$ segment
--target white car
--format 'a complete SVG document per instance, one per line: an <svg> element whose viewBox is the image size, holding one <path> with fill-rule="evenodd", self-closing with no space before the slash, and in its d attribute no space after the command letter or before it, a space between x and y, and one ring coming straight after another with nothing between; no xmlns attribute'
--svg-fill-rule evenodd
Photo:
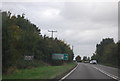
<svg viewBox="0 0 120 81"><path fill-rule="evenodd" d="M97 61L96 60L92 60L91 59L90 64L97 64Z"/></svg>

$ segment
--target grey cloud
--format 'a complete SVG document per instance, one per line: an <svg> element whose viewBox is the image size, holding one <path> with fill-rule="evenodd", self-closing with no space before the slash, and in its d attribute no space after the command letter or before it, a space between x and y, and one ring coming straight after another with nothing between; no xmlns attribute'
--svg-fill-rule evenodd
<svg viewBox="0 0 120 81"><path fill-rule="evenodd" d="M85 55L90 57L95 50L95 45L101 41L102 39L103 38L110 37L115 39L116 42L118 40L117 17L118 17L117 10L117 2L94 2L54 2L50 2L28 3L25 2L21 3L15 2L17 3L4 3L2 9L5 10L9 10L16 14L20 14L25 13L26 18L27 18L32 22L38 26L41 30L43 35L45 34L48 36L52 35L47 31L50 30L57 30L58 32L54 34L54 37L58 37L58 39L64 40L68 43L74 46L74 50L75 56L79 54L79 55L83 56ZM48 10L47 13L44 11ZM57 11L58 12L60 13L57 14ZM45 16L45 15L49 15L47 16L49 17ZM50 18L49 16L50 14L51 16ZM55 14L56 12L56 15L53 14Z"/></svg>

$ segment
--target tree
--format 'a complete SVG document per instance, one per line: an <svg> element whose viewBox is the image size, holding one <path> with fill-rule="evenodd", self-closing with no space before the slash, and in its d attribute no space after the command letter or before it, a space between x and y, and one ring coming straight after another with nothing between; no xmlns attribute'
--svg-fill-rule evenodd
<svg viewBox="0 0 120 81"><path fill-rule="evenodd" d="M97 58L96 54L94 52L92 56L91 55L91 60L96 60Z"/></svg>
<svg viewBox="0 0 120 81"><path fill-rule="evenodd" d="M81 62L81 57L79 55L75 58L77 62Z"/></svg>
<svg viewBox="0 0 120 81"><path fill-rule="evenodd" d="M90 57L89 58L88 56L87 61L90 61Z"/></svg>
<svg viewBox="0 0 120 81"><path fill-rule="evenodd" d="M83 59L83 61L87 61L87 56L84 56Z"/></svg>
<svg viewBox="0 0 120 81"><path fill-rule="evenodd" d="M101 44L97 44L96 46L96 50L95 54L96 52L98 62L102 62L104 60L101 58L105 58L103 57L104 55L104 51L106 47L110 44L115 44L113 38L107 38L103 39L100 43Z"/></svg>
<svg viewBox="0 0 120 81"><path fill-rule="evenodd" d="M118 66L118 62L119 54L118 50L119 48L119 42L117 43L114 42L113 38L106 38L104 39L100 42L101 43L96 45L96 51L94 55L93 53L93 57L92 55L91 59L94 59L98 61L99 63L112 65L117 66Z"/></svg>
<svg viewBox="0 0 120 81"><path fill-rule="evenodd" d="M117 47L118 51L116 51L118 55L118 65L120 68L120 62L119 64L120 60L120 39L117 43Z"/></svg>
<svg viewBox="0 0 120 81"><path fill-rule="evenodd" d="M3 69L3 73L7 72L7 70L11 67L15 67L19 69L24 68L30 67L26 65L24 59L25 56L34 56L34 60L40 61L44 61L46 63L52 64L52 57L51 59L52 53L67 53L69 56L69 60L67 61L62 61L58 62L60 61L56 62L59 63L63 64L65 62L71 62L73 60L74 56L73 52L69 45L63 41L56 38L49 38L49 37L44 35L44 36L41 35L40 30L36 25L32 23L27 19L25 19L24 14L15 16L16 15L11 15L11 13L9 12L0 12L2 15L2 39L3 43L2 54ZM26 64L33 63L33 65L29 65L33 67L36 66L34 61L28 61L30 62ZM19 62L22 62L20 66Z"/></svg>

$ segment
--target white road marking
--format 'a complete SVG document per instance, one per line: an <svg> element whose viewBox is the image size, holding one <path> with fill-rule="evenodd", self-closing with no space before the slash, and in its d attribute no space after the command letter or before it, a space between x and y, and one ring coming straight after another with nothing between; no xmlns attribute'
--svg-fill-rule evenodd
<svg viewBox="0 0 120 81"><path fill-rule="evenodd" d="M113 75L105 71L98 68L94 66L93 68L94 68L106 75L116 80L120 81L118 76Z"/></svg>
<svg viewBox="0 0 120 81"><path fill-rule="evenodd" d="M61 81L67 77L78 67L79 63L78 64L78 65L66 75L62 78L58 81Z"/></svg>

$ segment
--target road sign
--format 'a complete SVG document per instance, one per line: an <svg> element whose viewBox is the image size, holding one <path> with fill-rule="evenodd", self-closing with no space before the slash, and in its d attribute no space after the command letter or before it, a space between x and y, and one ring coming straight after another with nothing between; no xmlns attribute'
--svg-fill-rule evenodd
<svg viewBox="0 0 120 81"><path fill-rule="evenodd" d="M33 60L34 58L34 56L24 56L24 60Z"/></svg>
<svg viewBox="0 0 120 81"><path fill-rule="evenodd" d="M52 55L52 59L55 60L68 60L68 54L63 54L55 53L53 54Z"/></svg>
<svg viewBox="0 0 120 81"><path fill-rule="evenodd" d="M64 54L64 60L68 60L68 54Z"/></svg>

